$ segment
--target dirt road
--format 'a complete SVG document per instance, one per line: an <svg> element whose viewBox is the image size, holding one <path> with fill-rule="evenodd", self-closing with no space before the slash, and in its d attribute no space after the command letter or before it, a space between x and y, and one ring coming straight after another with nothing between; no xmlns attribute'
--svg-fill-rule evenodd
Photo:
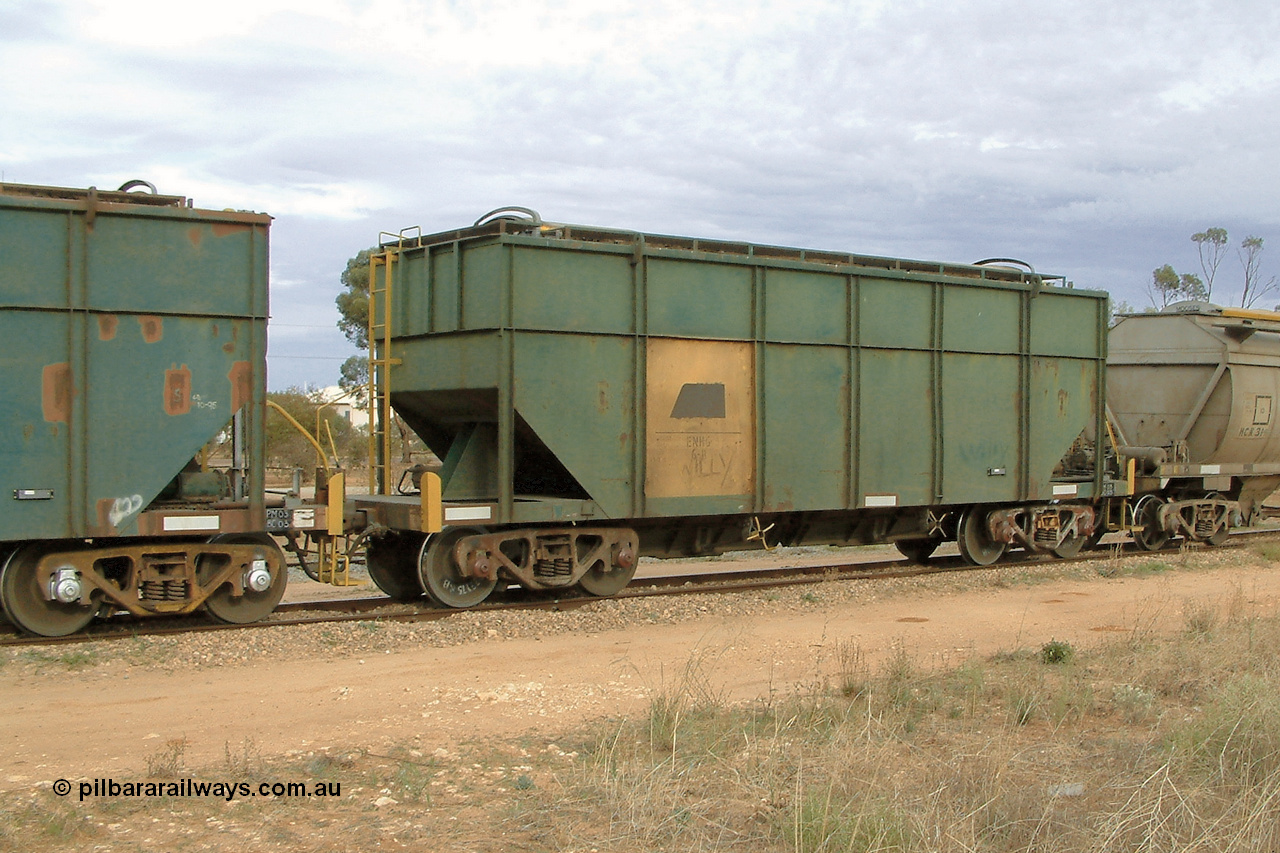
<svg viewBox="0 0 1280 853"><path fill-rule="evenodd" d="M1069 577L1028 579L1026 569L1004 569L961 579L949 575L909 583L829 584L770 595L758 594L726 616L723 598L700 595L634 618L619 602L599 602L599 622L534 637L513 629L507 617L467 615L474 640L444 647L416 645L411 634L385 636L381 646L351 642L323 627L280 628L182 640L146 649L120 641L40 654L9 652L0 671L1 789L18 790L55 778L146 775L148 757L181 738L187 767L211 766L247 743L265 758L315 749L381 751L398 745L429 752L483 736L529 734L552 741L587 718L643 713L650 696L700 662L713 688L729 698L747 700L811 686L833 671L836 644L856 640L872 665L900 645L924 666L956 664L969 657L1064 640L1083 648L1121 632L1178 630L1187 602L1218 602L1270 615L1280 600L1280 568L1252 553L1224 552L1197 557L1188 568L1163 564L1113 579L1078 571Z"/></svg>

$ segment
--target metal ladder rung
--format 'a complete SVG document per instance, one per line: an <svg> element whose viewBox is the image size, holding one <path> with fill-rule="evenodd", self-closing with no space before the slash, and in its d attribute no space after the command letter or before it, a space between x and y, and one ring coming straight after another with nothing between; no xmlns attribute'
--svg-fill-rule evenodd
<svg viewBox="0 0 1280 853"><path fill-rule="evenodd" d="M392 293L395 282L395 266L408 238L406 233L415 229L406 229L398 235L384 233L379 237L390 237L394 240L383 244L380 253L370 257L368 341L369 345L369 450L370 494L387 494L391 487L391 435L389 424L392 413L390 403L390 366L402 364L402 360L391 355L391 317Z"/></svg>

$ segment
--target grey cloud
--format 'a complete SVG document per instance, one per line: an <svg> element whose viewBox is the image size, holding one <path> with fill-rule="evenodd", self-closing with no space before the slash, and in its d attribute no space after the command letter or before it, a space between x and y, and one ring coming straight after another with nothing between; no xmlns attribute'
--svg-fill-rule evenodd
<svg viewBox="0 0 1280 853"><path fill-rule="evenodd" d="M9 0L0 9L0 49L7 43L46 41L55 40L61 32L65 31L66 11L57 3L34 0Z"/></svg>
<svg viewBox="0 0 1280 853"><path fill-rule="evenodd" d="M594 43L580 48L592 64L459 66L393 56L383 69L338 50L343 35L324 20L277 21L278 38L257 37L209 45L187 57L90 47L103 70L155 99L149 115L54 110L31 119L40 134L101 141L97 152L56 153L31 166L53 183L162 164L206 183L305 193L308 187L359 185L372 191L353 221L284 214L277 220L272 250L278 276L299 283L276 293L276 318L328 316L344 261L385 231L416 224L429 231L459 227L499 204L530 204L549 218L616 227L955 261L1010 254L1138 304L1152 268L1167 262L1186 272L1197 269L1190 234L1211 224L1280 241L1275 104L1280 68L1273 48L1280 12L1261 2L1089 2L1043 6L1012 2L890 3L864 24L834 2L819 12L723 37L711 28L678 37L664 52L610 56ZM309 342L333 350L343 343L326 329L302 335L283 326L273 336L273 353L301 356ZM304 374L272 364L273 377ZM27 21L6 6L0 21ZM594 20L596 37L618 22Z"/></svg>

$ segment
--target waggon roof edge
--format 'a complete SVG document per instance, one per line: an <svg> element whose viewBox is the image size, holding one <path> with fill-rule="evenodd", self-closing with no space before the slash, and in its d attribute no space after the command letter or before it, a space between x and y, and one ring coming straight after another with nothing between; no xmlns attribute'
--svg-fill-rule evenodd
<svg viewBox="0 0 1280 853"><path fill-rule="evenodd" d="M582 248L617 252L642 250L653 253L699 253L710 256L738 255L744 263L793 264L810 268L868 269L884 275L910 277L912 273L1032 288L1053 287L1056 292L1075 292L1095 298L1102 290L1076 287L1063 275L1037 271L1023 261L1002 258L968 264L911 259L711 238L699 238L584 225L544 221L536 215L532 218L504 217L478 222L470 227L423 234L415 227L403 229L398 233L382 232L378 248L409 250L429 246L489 239L555 241L580 244ZM1019 270L1015 264L1027 267Z"/></svg>

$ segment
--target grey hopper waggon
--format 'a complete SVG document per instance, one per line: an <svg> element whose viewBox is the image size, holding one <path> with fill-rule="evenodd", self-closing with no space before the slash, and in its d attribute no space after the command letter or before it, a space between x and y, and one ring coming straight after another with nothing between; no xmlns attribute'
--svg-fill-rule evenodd
<svg viewBox="0 0 1280 853"><path fill-rule="evenodd" d="M1137 497L1131 512L1135 537L1142 547L1159 548L1172 536L1217 542L1226 537L1228 528L1256 514L1263 500L1280 485L1280 433L1275 430L1276 402L1280 400L1280 315L1272 312L1225 308L1198 302L1177 303L1156 314L1139 314L1122 317L1111 332L1108 376L1111 421L1123 455L1134 461Z"/></svg>
<svg viewBox="0 0 1280 853"><path fill-rule="evenodd" d="M426 236L397 235L372 259L371 322L376 494L354 500L365 521L391 533L369 543L369 569L383 589L400 598L426 594L447 606L472 606L502 582L539 590L578 586L593 594L612 594L629 582L638 557L705 554L758 544L893 542L915 559L925 559L943 541L956 540L969 563L990 564L1010 545L1071 555L1115 518L1107 502L1130 491L1112 443L1082 438L1108 435L1104 402L1108 308L1106 293L1074 289L1062 279L997 261L961 266L546 223L527 209L504 209L468 228ZM385 430L393 411L441 457L442 532L421 534L420 496L395 494Z"/></svg>

